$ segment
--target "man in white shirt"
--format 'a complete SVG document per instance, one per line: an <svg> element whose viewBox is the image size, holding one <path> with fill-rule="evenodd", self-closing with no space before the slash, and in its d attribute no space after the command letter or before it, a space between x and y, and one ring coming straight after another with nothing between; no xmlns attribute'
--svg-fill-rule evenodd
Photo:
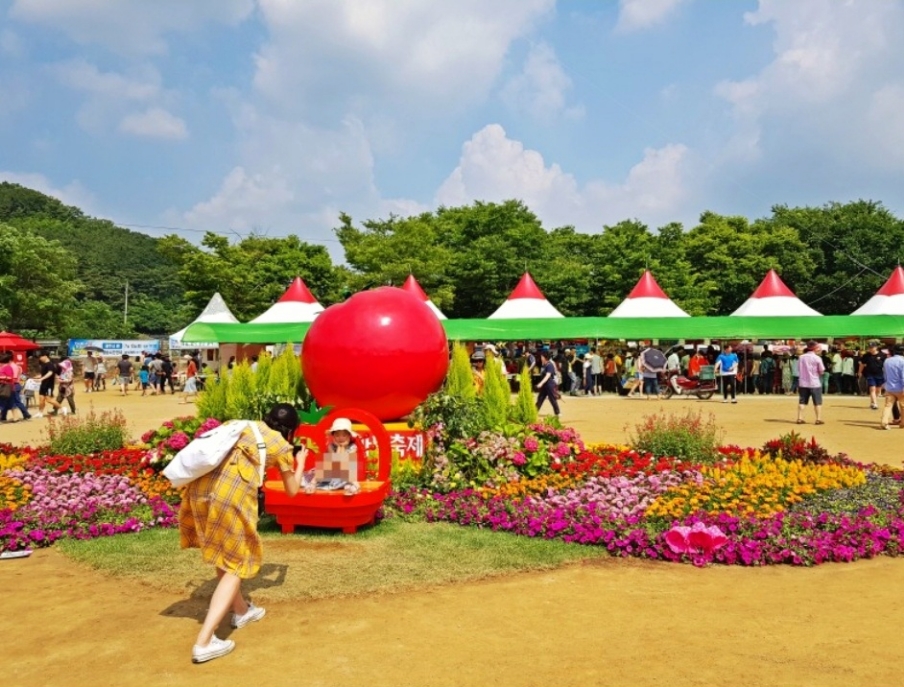
<svg viewBox="0 0 904 687"><path fill-rule="evenodd" d="M835 394L842 394L843 359L840 350L836 347L834 347L831 359L831 378L836 390Z"/></svg>

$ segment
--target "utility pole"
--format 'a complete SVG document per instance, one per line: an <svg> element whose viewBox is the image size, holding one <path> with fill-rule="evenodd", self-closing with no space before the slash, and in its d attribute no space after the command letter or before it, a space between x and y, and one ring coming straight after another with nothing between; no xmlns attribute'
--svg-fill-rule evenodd
<svg viewBox="0 0 904 687"><path fill-rule="evenodd" d="M126 279L125 286L125 294L124 317L124 324L127 325L128 311L129 289L129 283Z"/></svg>

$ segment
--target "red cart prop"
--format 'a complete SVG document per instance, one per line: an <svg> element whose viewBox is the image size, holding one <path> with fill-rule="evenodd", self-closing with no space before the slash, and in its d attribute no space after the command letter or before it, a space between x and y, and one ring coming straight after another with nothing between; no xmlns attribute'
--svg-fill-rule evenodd
<svg viewBox="0 0 904 687"><path fill-rule="evenodd" d="M340 529L345 533L355 533L359 527L374 524L376 514L390 490L391 448L390 435L376 416L363 409L332 409L317 425L301 425L296 432L296 437L314 444L316 448L310 451L306 463L306 469L312 468L318 454L322 454L326 448L328 429L336 417L343 417L366 426L376 440L378 456L375 479L369 478L364 447L359 443L358 479L360 484L360 492L349 496L341 491L332 492L318 491L312 494L301 492L291 498L286 495L281 479L271 469L263 486L265 510L275 516L284 534L293 533L295 526L305 526Z"/></svg>

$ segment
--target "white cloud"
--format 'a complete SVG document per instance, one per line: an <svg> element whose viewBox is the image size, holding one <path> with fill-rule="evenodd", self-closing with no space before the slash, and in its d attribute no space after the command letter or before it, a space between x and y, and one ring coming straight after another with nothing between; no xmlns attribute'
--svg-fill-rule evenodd
<svg viewBox="0 0 904 687"><path fill-rule="evenodd" d="M670 144L662 148L645 150L643 159L630 170L623 182L614 185L597 179L581 186L574 177L555 163L547 165L539 151L527 149L521 142L509 138L501 125L491 124L478 131L464 144L459 164L436 193L436 202L443 205L459 205L477 200L500 201L511 198L521 199L538 215L547 227L573 225L581 231L597 231L604 224L634 216L652 225L673 220L684 213L689 194L683 180L688 150L682 144Z"/></svg>
<svg viewBox="0 0 904 687"><path fill-rule="evenodd" d="M59 200L67 205L79 207L86 214L93 214L91 209L95 203L95 197L76 180L63 187L57 187L44 175L39 173L17 172L0 170L0 180L21 185L27 188L33 189Z"/></svg>
<svg viewBox="0 0 904 687"><path fill-rule="evenodd" d="M904 85L896 84L884 87L875 92L870 100L867 118L868 126L864 128L872 142L872 148L883 153L875 156L877 167L896 167L900 170L904 165Z"/></svg>
<svg viewBox="0 0 904 687"><path fill-rule="evenodd" d="M583 117L584 112L583 106L567 106L566 96L572 87L572 80L564 71L553 49L547 43L540 43L532 47L526 58L521 73L511 79L502 90L502 98L512 108L525 110L532 116L541 120L552 120L560 114L572 119Z"/></svg>
<svg viewBox="0 0 904 687"><path fill-rule="evenodd" d="M731 105L738 127L736 140L728 144L748 158L759 157L763 140L763 126L770 126L770 133L792 132L821 137L825 140L854 137L860 139L869 104L876 93L900 81L904 70L904 51L898 39L904 29L904 5L899 2L840 2L836 0L760 0L757 10L744 15L745 22L752 26L770 25L774 32L774 59L757 74L738 81L723 81L716 86L714 93Z"/></svg>
<svg viewBox="0 0 904 687"><path fill-rule="evenodd" d="M142 112L130 114L123 118L119 125L120 132L142 137L179 140L188 138L188 131L184 121L170 113L166 110L158 107L152 107Z"/></svg>
<svg viewBox="0 0 904 687"><path fill-rule="evenodd" d="M217 22L233 26L245 19L254 11L254 0L116 0L14 0L9 13L12 19L61 31L77 42L84 44L96 44L122 54L159 54L167 52L167 45L164 37L166 33L191 31L208 22Z"/></svg>
<svg viewBox="0 0 904 687"><path fill-rule="evenodd" d="M663 22L676 11L678 7L688 0L619 0L620 7L616 30L627 32L645 29Z"/></svg>
<svg viewBox="0 0 904 687"><path fill-rule="evenodd" d="M340 117L349 113L361 116L376 105L413 104L426 114L473 102L485 97L500 74L505 56L512 41L528 33L537 22L554 8L554 0L460 0L452 7L446 2L374 0L364 3L353 0L260 0L261 15L269 31L269 39L256 56L255 86L266 98L290 110L323 111L325 102L332 102Z"/></svg>
<svg viewBox="0 0 904 687"><path fill-rule="evenodd" d="M97 66L82 59L70 60L49 66L50 70L61 84L74 90L97 96L119 100L146 101L159 96L161 92L161 79L159 74L154 68L146 66L140 76L126 76L117 72L101 72Z"/></svg>

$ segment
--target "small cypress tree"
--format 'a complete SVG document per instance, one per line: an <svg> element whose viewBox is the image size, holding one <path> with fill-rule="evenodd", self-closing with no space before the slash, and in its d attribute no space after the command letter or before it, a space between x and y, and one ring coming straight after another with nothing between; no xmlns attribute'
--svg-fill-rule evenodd
<svg viewBox="0 0 904 687"><path fill-rule="evenodd" d="M268 391L270 395L276 402L289 403L296 406L305 399L306 393L301 393L304 388L299 357L295 357L293 345L289 343L275 361L271 373L271 379Z"/></svg>
<svg viewBox="0 0 904 687"><path fill-rule="evenodd" d="M514 406L512 407L511 418L514 422L525 425L536 423L538 419L538 414L533 396L531 376L528 367L523 365L520 375L520 388Z"/></svg>
<svg viewBox="0 0 904 687"><path fill-rule="evenodd" d="M446 380L446 391L449 395L470 401L476 399L477 394L468 352L466 347L459 342L454 342L452 352L452 357Z"/></svg>
<svg viewBox="0 0 904 687"><path fill-rule="evenodd" d="M263 417L256 417L257 411L254 394L255 388L254 375L248 362L244 361L234 366L226 394L227 404L226 411L229 419L259 420Z"/></svg>
<svg viewBox="0 0 904 687"><path fill-rule="evenodd" d="M483 392L484 414L487 425L491 428L501 428L507 420L510 412L510 392L508 382L506 377L492 352L488 351L486 357Z"/></svg>
<svg viewBox="0 0 904 687"><path fill-rule="evenodd" d="M198 416L204 418L212 417L222 421L227 420L227 395L230 382L230 376L224 374L219 380L212 378L208 379L205 385L205 390L199 394L196 404L197 412Z"/></svg>

